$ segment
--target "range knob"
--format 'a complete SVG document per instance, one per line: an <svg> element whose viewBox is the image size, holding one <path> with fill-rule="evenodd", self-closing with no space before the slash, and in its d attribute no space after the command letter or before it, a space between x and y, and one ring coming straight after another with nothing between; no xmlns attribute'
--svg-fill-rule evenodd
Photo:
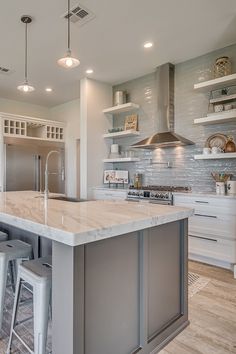
<svg viewBox="0 0 236 354"><path fill-rule="evenodd" d="M159 198L160 196L157 192L155 195L155 198Z"/></svg>

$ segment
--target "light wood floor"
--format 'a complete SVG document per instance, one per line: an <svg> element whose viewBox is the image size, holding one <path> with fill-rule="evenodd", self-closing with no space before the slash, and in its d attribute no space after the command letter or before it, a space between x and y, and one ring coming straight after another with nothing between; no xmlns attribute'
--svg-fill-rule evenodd
<svg viewBox="0 0 236 354"><path fill-rule="evenodd" d="M221 354L236 353L236 281L233 277L233 273L229 271L195 262L190 262L189 267L189 271L211 279L209 283L189 300L189 313L190 325L160 352L160 354Z"/></svg>

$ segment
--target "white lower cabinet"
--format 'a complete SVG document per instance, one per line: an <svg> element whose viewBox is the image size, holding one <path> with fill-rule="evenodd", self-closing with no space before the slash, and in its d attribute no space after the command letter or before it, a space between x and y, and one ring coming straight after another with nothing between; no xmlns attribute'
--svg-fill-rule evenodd
<svg viewBox="0 0 236 354"><path fill-rule="evenodd" d="M220 266L227 268L234 269L234 275L236 278L236 198L224 197L205 197L191 194L187 195L177 195L174 196L174 205L188 207L195 209L194 216L190 217L189 222L189 258Z"/></svg>
<svg viewBox="0 0 236 354"><path fill-rule="evenodd" d="M125 200L127 196L127 191L125 190L116 190L112 189L110 190L106 188L102 189L103 188L95 188L93 191L93 199L98 200Z"/></svg>

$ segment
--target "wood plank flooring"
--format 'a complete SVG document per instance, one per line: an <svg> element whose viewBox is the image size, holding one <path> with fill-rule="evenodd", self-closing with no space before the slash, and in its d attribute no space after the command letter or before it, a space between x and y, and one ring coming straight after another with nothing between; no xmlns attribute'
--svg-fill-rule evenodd
<svg viewBox="0 0 236 354"><path fill-rule="evenodd" d="M197 262L189 262L189 271L201 275L205 277L210 278L210 282L201 290L191 298L189 300L189 313L190 325L161 351L160 354L221 354L236 353L236 281L233 277L233 273L229 271L219 268L202 264Z"/></svg>

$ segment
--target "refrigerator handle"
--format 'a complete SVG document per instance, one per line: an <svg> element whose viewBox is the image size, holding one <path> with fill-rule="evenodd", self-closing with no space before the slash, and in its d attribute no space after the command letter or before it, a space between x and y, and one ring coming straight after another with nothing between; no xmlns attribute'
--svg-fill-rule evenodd
<svg viewBox="0 0 236 354"><path fill-rule="evenodd" d="M38 155L33 156L35 157L35 188L34 186L35 190L36 191L40 191L41 187L41 157L42 156Z"/></svg>

